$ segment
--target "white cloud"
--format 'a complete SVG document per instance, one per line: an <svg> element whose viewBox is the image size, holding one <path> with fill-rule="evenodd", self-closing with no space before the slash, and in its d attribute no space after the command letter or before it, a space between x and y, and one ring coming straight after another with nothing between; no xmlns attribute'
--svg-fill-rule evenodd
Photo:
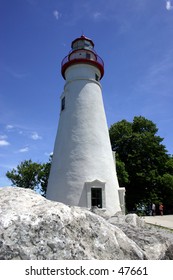
<svg viewBox="0 0 173 280"><path fill-rule="evenodd" d="M5 139L7 139L7 135L0 135L0 146L2 147L3 146L7 146L11 144Z"/></svg>
<svg viewBox="0 0 173 280"><path fill-rule="evenodd" d="M29 148L27 147L23 148L22 148L17 151L21 153L22 153L30 151L29 150Z"/></svg>
<svg viewBox="0 0 173 280"><path fill-rule="evenodd" d="M172 5L170 0L167 0L166 3L166 9L168 10L172 10L173 9L173 5Z"/></svg>
<svg viewBox="0 0 173 280"><path fill-rule="evenodd" d="M13 129L14 127L15 126L8 124L10 125L6 125L6 129L9 130Z"/></svg>
<svg viewBox="0 0 173 280"><path fill-rule="evenodd" d="M41 135L40 137L37 132L33 132L31 136L31 139L36 140L42 139Z"/></svg>
<svg viewBox="0 0 173 280"><path fill-rule="evenodd" d="M61 15L58 10L54 10L53 12L53 16L54 16L56 20L60 20L58 19L62 16Z"/></svg>
<svg viewBox="0 0 173 280"><path fill-rule="evenodd" d="M1 139L0 142L0 147L5 146L11 145L10 144L7 140Z"/></svg>
<svg viewBox="0 0 173 280"><path fill-rule="evenodd" d="M93 15L94 19L96 19L96 20L100 18L102 15L100 12L95 12Z"/></svg>

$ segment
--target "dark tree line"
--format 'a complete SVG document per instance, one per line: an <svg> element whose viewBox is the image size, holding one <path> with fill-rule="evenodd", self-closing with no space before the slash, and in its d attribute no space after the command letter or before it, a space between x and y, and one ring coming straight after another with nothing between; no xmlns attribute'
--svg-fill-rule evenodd
<svg viewBox="0 0 173 280"><path fill-rule="evenodd" d="M167 153L165 146L162 143L164 139L157 135L158 130L156 126L152 121L140 116L141 117L134 117L133 122L129 122L125 120L116 123L111 126L109 131L112 148L116 153L116 161L117 173L120 187L125 187L126 191L126 205L127 211L132 211L140 205L147 205L153 203L157 205L161 202L164 204L166 213L173 212L173 157ZM32 160L25 161L18 165L17 168L7 172L6 176L11 180L13 185L20 187L35 189L39 189L41 194L45 196L52 158L51 156L48 162L43 164L32 162Z"/></svg>
<svg viewBox="0 0 173 280"><path fill-rule="evenodd" d="M110 128L110 137L112 148L116 152L117 158L117 172L120 186L126 188L126 205L128 212L136 209L138 205L147 205L153 203L158 205L161 201L165 207L165 211L170 212L173 208L173 158L168 154L164 145L162 144L163 138L157 135L158 130L156 126L152 121L140 116L141 117L134 117L133 122L130 122L123 120L114 124Z"/></svg>

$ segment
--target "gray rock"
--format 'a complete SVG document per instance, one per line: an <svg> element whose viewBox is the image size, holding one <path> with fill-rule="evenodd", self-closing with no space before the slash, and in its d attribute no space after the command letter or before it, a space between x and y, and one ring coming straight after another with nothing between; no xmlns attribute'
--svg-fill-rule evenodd
<svg viewBox="0 0 173 280"><path fill-rule="evenodd" d="M108 220L110 223L115 225L120 224L126 224L126 223L134 227L144 227L146 225L145 220L141 217L140 217L135 214L122 215L121 213L118 213L113 216L108 218Z"/></svg>
<svg viewBox="0 0 173 280"><path fill-rule="evenodd" d="M135 227L143 227L145 224L145 222L143 218L138 216L135 214L129 214L125 216L125 222Z"/></svg>
<svg viewBox="0 0 173 280"><path fill-rule="evenodd" d="M165 259L173 259L173 252L171 255L171 249L173 245L173 232L169 231L170 230L165 230L158 227L146 224L143 218L139 217L135 214L130 214L125 216L124 217L124 222L122 222L123 218L118 220L117 217L113 217L109 219L109 222L112 223L118 227L132 240L145 252L146 258L150 260Z"/></svg>
<svg viewBox="0 0 173 280"><path fill-rule="evenodd" d="M50 201L37 194L29 189L24 189L12 187L0 188L0 260L29 259L35 260L64 259L73 260L82 259L112 259L117 260L140 259L168 259L172 258L171 249L171 239L161 238L159 233L153 237L150 233L154 230L141 225L137 217L131 216L131 218L118 214L111 218L104 214L104 218L83 208L77 207L70 207L61 203ZM157 257L153 250L158 252Z"/></svg>
<svg viewBox="0 0 173 280"><path fill-rule="evenodd" d="M166 251L165 252L163 256L163 259L166 260L173 260L173 245L170 245Z"/></svg>
<svg viewBox="0 0 173 280"><path fill-rule="evenodd" d="M142 250L119 229L115 226L107 223L105 219L85 209L77 207L69 207L61 203L54 202L47 200L38 194L28 189L12 188L0 188L0 259L8 260L13 259L88 259L144 259L145 255Z"/></svg>

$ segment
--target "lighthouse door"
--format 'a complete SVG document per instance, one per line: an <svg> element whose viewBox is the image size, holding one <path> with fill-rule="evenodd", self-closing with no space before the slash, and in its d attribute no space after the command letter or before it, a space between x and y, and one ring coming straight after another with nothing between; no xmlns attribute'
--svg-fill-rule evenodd
<svg viewBox="0 0 173 280"><path fill-rule="evenodd" d="M102 208L102 188L91 188L91 206L94 207L92 206L97 206L98 208Z"/></svg>

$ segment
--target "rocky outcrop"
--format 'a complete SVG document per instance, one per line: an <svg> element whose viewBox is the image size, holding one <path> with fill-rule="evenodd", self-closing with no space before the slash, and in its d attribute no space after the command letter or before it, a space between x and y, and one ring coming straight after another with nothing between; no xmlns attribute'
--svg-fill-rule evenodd
<svg viewBox="0 0 173 280"><path fill-rule="evenodd" d="M117 260L140 259L172 259L171 246L173 246L173 242L171 234L165 238L159 233L152 235L153 229L147 227L141 219L135 215L129 216L123 216L118 214L110 218L105 213L103 218L97 214L93 213L86 209L78 207L70 207L61 203L50 201L30 190L12 187L0 188L0 260L21 259L43 260L46 259L66 259L70 260L83 259L112 259ZM158 251L157 255L153 252Z"/></svg>
<svg viewBox="0 0 173 280"><path fill-rule="evenodd" d="M122 230L126 235L127 236L136 243L145 254L147 259L151 260L164 259L173 259L173 251L171 251L171 249L173 245L173 232L171 232L171 231L150 225L145 224L144 219L134 214L130 214L126 216L125 215L124 220L127 222L121 222L116 220L116 217L110 218L109 221L114 224Z"/></svg>

